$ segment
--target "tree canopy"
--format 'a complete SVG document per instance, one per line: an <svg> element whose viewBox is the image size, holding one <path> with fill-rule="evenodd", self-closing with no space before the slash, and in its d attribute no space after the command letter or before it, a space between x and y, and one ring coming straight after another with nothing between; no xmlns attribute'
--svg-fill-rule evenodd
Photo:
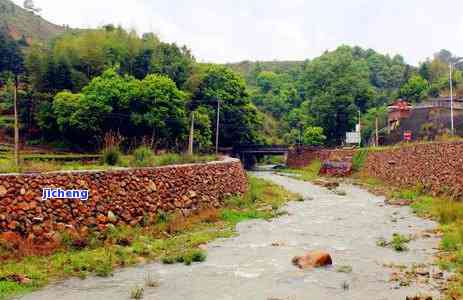
<svg viewBox="0 0 463 300"><path fill-rule="evenodd" d="M457 62L458 57L447 50L440 51L417 67L409 66L401 56L383 55L373 50L343 45L311 60L288 62L246 62L224 65L197 63L188 47L163 42L153 33L140 34L112 25L107 25L97 29L64 32L47 45L34 43L25 48L5 34L0 34L0 74L21 74L23 80L20 101L20 115L25 128L37 133L34 137L51 140L65 140L82 147L98 147L107 131L117 131L128 138L130 144L149 138L155 148L184 149L188 138L189 117L195 116L195 147L203 151L211 150L216 134L217 107L220 103L219 145L226 147L236 144L277 142L336 145L343 143L346 132L354 130L360 114L367 127L364 131L371 134L374 119L378 116L381 124L385 123L387 105L400 97L412 102L419 102L431 97L448 94L448 64ZM462 65L457 65L452 79L456 91L463 92ZM11 108L11 95L3 87L1 107Z"/></svg>

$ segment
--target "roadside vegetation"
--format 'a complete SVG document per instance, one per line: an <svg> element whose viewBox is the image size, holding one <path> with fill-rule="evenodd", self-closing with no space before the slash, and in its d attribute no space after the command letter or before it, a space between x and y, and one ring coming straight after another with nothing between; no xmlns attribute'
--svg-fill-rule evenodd
<svg viewBox="0 0 463 300"><path fill-rule="evenodd" d="M4 242L0 244L0 299L4 299L20 294L26 293L43 286L53 281L71 277L77 277L84 278L91 275L102 276L110 276L115 268L137 264L149 261L159 261L166 264L175 263L189 264L204 261L208 254L198 246L220 237L225 238L236 234L234 228L237 223L251 219L261 219L268 220L281 214L280 208L288 201L297 199L298 195L290 193L278 186L257 178L249 177L250 189L244 196L233 196L226 199L222 209L205 209L187 218L177 214L168 214L160 212L156 219L142 227L111 227L106 232L98 233L92 233L86 237L71 236L65 233L60 234L61 245L49 255L20 255L20 253L28 253L27 249L15 249L18 245ZM19 283L18 278L26 278L27 282ZM20 246L27 247L27 243Z"/></svg>

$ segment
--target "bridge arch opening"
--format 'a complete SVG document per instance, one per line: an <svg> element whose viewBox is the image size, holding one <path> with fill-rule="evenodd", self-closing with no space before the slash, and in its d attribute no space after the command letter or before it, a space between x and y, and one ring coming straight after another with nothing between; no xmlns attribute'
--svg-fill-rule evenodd
<svg viewBox="0 0 463 300"><path fill-rule="evenodd" d="M240 159L245 169L250 169L255 166L259 159L265 156L276 155L282 155L286 157L289 151L289 145L238 145L233 147L232 152L232 156Z"/></svg>

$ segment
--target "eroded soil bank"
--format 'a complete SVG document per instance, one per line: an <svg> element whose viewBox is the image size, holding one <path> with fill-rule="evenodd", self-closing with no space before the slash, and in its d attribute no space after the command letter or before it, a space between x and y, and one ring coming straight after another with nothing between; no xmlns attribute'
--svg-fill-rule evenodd
<svg viewBox="0 0 463 300"><path fill-rule="evenodd" d="M436 223L415 217L408 207L384 206L384 198L373 195L355 186L344 185L340 188L347 193L344 197L326 189L302 181L273 174L269 172L261 172L254 175L270 180L309 199L303 202L292 202L283 209L289 213L271 221L251 221L240 223L237 229L239 235L233 238L217 240L207 245L208 257L205 262L186 266L182 264L171 265L151 264L117 271L112 277L104 278L71 279L26 296L21 299L83 299L87 300L116 299L129 299L131 289L136 286L145 286L145 277L150 276L159 280L159 287L144 287L144 299L194 300L241 299L357 299L404 299L422 292L437 295L433 275L428 282L412 280L409 286L400 287L400 282L390 282L391 274L397 270L388 265L431 264L439 242L438 238L423 233L438 227ZM327 250L332 255L334 263L332 267L313 270L298 270L291 263L292 258L307 251L317 249ZM377 240L381 238L390 239L393 233L416 236L408 245L409 251L397 252L390 248L377 246ZM352 272L340 272L340 267L345 270L351 268ZM432 273L437 271L432 267L426 267Z"/></svg>

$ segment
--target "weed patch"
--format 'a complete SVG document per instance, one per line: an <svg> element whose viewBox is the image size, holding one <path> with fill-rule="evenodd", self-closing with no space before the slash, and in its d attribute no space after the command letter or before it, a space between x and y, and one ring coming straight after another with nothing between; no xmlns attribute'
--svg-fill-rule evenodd
<svg viewBox="0 0 463 300"><path fill-rule="evenodd" d="M394 233L391 240L389 241L383 238L379 238L375 244L379 247L389 247L393 249L398 252L408 251L407 243L411 242L411 237L396 233Z"/></svg>
<svg viewBox="0 0 463 300"><path fill-rule="evenodd" d="M323 163L319 160L314 160L307 166L301 169L290 169L286 168L275 171L278 173L285 173L294 174L298 175L298 178L303 180L306 181L311 181L319 178L319 172Z"/></svg>
<svg viewBox="0 0 463 300"><path fill-rule="evenodd" d="M368 155L368 149L360 149L356 151L352 158L352 169L356 172L360 171L361 170Z"/></svg>
<svg viewBox="0 0 463 300"><path fill-rule="evenodd" d="M450 299L463 299L463 203L444 197L437 197L426 194L426 191L423 186L418 185L410 189L395 189L385 184L374 178L356 176L364 185L375 190L380 189L382 194L386 194L390 198L398 198L410 201L412 210L420 217L431 218L437 221L441 224L440 231L442 231L441 248L445 252L439 256L438 264L440 268L457 273L456 280L449 283L449 289L445 292ZM406 250L409 237L401 235L395 235L390 242L383 239L377 241L378 246L386 247L389 246L398 251L402 251Z"/></svg>

